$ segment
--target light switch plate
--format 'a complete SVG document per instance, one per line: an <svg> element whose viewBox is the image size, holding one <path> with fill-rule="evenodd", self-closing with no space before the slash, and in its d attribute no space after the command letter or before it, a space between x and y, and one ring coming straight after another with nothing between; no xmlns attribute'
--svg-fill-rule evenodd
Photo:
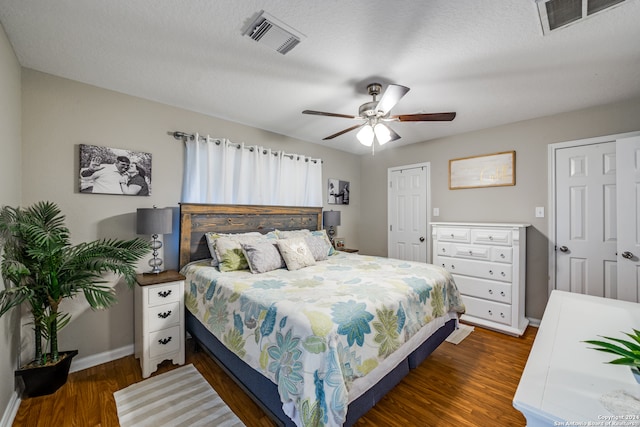
<svg viewBox="0 0 640 427"><path fill-rule="evenodd" d="M539 218L543 218L545 216L544 211L544 207L536 207L535 210L535 216Z"/></svg>
<svg viewBox="0 0 640 427"><path fill-rule="evenodd" d="M434 217L438 217L439 215L439 208L433 208L433 215Z"/></svg>

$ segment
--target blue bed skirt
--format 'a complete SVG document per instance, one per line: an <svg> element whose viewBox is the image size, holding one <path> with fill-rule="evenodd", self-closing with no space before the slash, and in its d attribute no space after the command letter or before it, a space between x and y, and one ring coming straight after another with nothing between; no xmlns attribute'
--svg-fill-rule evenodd
<svg viewBox="0 0 640 427"><path fill-rule="evenodd" d="M210 353L213 358L234 380L279 426L295 426L292 420L284 414L276 385L261 374L253 369L224 346L189 310L185 310L186 328L193 338ZM417 349L373 387L349 404L345 426L351 426L377 403L409 373L410 369L414 369L440 345L454 330L456 321L451 319L430 337Z"/></svg>

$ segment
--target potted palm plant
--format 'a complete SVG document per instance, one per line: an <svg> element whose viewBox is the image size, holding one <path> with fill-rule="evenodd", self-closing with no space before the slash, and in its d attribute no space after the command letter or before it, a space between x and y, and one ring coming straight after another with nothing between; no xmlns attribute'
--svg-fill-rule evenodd
<svg viewBox="0 0 640 427"><path fill-rule="evenodd" d="M590 348L600 351L614 354L620 357L607 363L629 366L637 382L640 383L640 331L633 328L633 334L629 333L623 333L631 339L631 341L617 338L607 337L600 337L613 342L597 340L587 340L586 343L596 346Z"/></svg>
<svg viewBox="0 0 640 427"><path fill-rule="evenodd" d="M65 299L82 294L92 309L106 308L116 303L115 290L106 284L102 274L109 272L122 276L131 287L135 282L137 261L150 251L150 243L138 238L128 240L104 239L72 245L68 228L64 225L65 219L57 205L51 202L39 202L27 208L3 207L0 211L0 239L3 251L0 267L5 287L0 293L0 317L16 306L27 304L32 316L35 339L35 355L33 361L21 367L15 374L23 386L22 397L31 397L53 393L66 382L71 360L78 351L60 352L58 348L58 331L70 321L70 313L60 312L60 303Z"/></svg>

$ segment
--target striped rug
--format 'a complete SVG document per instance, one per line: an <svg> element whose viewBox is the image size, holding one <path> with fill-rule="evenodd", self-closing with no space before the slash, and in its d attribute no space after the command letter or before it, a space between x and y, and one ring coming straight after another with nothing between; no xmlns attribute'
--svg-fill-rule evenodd
<svg viewBox="0 0 640 427"><path fill-rule="evenodd" d="M219 427L244 426L237 416L233 413L193 365L190 364L147 379L121 390L114 392L119 420L122 427L157 426L215 426Z"/></svg>

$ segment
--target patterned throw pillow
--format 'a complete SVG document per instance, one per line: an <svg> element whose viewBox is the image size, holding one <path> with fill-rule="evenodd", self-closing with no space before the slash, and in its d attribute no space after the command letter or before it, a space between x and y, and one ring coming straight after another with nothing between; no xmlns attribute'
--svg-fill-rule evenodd
<svg viewBox="0 0 640 427"><path fill-rule="evenodd" d="M251 272L255 274L262 273L286 267L286 264L279 251L275 240L267 242L245 243L241 244L243 252L247 260Z"/></svg>
<svg viewBox="0 0 640 427"><path fill-rule="evenodd" d="M312 235L304 238L306 242L310 249L315 261L320 261L325 260L328 258L330 243L322 238L322 236Z"/></svg>
<svg viewBox="0 0 640 427"><path fill-rule="evenodd" d="M223 237L229 237L233 239L242 240L248 237L262 237L262 234L258 232L236 233L234 234L229 233L225 233L207 232L205 236L209 250L212 260L211 265L217 268L219 261L215 248L215 242L218 238Z"/></svg>
<svg viewBox="0 0 640 427"><path fill-rule="evenodd" d="M276 241L281 254L285 261L288 270L297 270L308 266L315 265L315 260L311 251L304 238L299 238L280 239Z"/></svg>
<svg viewBox="0 0 640 427"><path fill-rule="evenodd" d="M318 236L325 240L328 246L328 255L330 256L334 254L336 252L326 232L327 231L323 229L321 230L315 230L310 232L314 236Z"/></svg>

